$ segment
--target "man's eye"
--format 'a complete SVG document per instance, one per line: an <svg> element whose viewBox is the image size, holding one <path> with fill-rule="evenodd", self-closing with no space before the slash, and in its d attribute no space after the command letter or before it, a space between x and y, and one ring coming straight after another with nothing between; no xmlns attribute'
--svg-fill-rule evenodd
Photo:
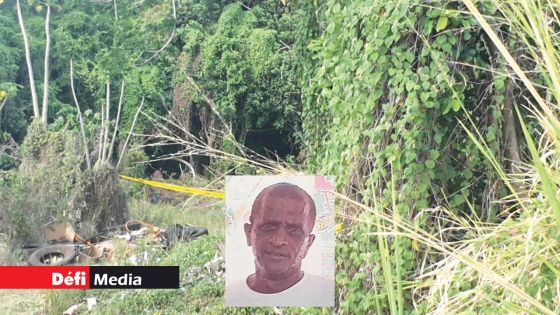
<svg viewBox="0 0 560 315"><path fill-rule="evenodd" d="M288 231L289 233L294 235L298 235L302 234L303 230L301 228L297 227L288 227Z"/></svg>

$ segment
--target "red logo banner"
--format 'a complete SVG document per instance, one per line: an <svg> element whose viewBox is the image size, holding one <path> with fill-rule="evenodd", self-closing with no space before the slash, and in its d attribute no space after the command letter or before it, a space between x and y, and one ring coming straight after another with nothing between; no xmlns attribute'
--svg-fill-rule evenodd
<svg viewBox="0 0 560 315"><path fill-rule="evenodd" d="M0 289L86 289L90 287L90 266L0 266Z"/></svg>

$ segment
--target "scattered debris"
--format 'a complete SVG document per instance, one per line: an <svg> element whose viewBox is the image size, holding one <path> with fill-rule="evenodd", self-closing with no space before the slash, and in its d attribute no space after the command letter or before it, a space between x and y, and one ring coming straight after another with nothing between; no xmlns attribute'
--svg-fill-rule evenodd
<svg viewBox="0 0 560 315"><path fill-rule="evenodd" d="M208 235L208 229L199 227L194 227L190 225L175 224L169 227L163 232L162 231L161 236L166 245L169 246L178 241L190 241L195 239L203 235Z"/></svg>
<svg viewBox="0 0 560 315"><path fill-rule="evenodd" d="M185 276L185 280L183 283L188 286L188 285L192 285L206 278L208 278L208 275L204 272L204 268L197 266L192 266L187 272Z"/></svg>
<svg viewBox="0 0 560 315"><path fill-rule="evenodd" d="M214 259L206 263L203 267L195 266L191 267L186 273L184 282L186 286L192 285L202 280L219 280L223 279L225 272L224 249L223 244L219 243L217 245L217 251Z"/></svg>
<svg viewBox="0 0 560 315"><path fill-rule="evenodd" d="M204 266L209 274L214 275L217 277L221 277L224 275L225 271L224 248L224 244L220 243L216 244L217 251L215 256L213 260L209 262L207 262Z"/></svg>
<svg viewBox="0 0 560 315"><path fill-rule="evenodd" d="M46 266L50 265L55 266L59 266L71 263L76 257L79 253L79 246L75 244L72 243L68 244L62 244L48 245L40 248L35 251L29 256L28 261L29 265L36 266Z"/></svg>
<svg viewBox="0 0 560 315"><path fill-rule="evenodd" d="M216 257L211 261L206 263L204 266L206 270L209 274L214 275L217 277L221 277L224 275L225 271L225 262L223 257Z"/></svg>
<svg viewBox="0 0 560 315"><path fill-rule="evenodd" d="M149 249L159 247L167 248L173 243L179 241L191 241L203 235L207 235L208 231L206 228L180 224L171 225L168 229L163 229L151 224L135 220L131 220L122 225L105 229L105 232L86 240L80 237L69 223L55 224L48 225L43 232L47 244L38 245L28 258L29 265L36 266L42 266L47 265L58 266L76 263L83 264L91 264L96 263L100 260L113 260L115 256L120 257L129 257L129 261L133 264L139 264L148 260ZM140 241L149 248L140 253L136 253L138 247L136 243Z"/></svg>
<svg viewBox="0 0 560 315"><path fill-rule="evenodd" d="M44 231L44 237L47 242L60 241L65 241L74 242L76 234L72 226L68 223L61 224L53 224L47 225Z"/></svg>

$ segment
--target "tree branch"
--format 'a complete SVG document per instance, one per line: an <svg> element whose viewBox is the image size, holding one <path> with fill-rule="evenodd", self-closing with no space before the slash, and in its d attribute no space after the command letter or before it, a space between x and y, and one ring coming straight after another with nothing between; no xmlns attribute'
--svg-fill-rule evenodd
<svg viewBox="0 0 560 315"><path fill-rule="evenodd" d="M175 28L174 26L172 33L164 45L158 50L152 53L155 53L147 60L143 63L147 63L159 55L171 42L175 35Z"/></svg>
<svg viewBox="0 0 560 315"><path fill-rule="evenodd" d="M2 103L1 105L0 103L0 114L4 106L7 101L8 97L6 96Z"/></svg>
<svg viewBox="0 0 560 315"><path fill-rule="evenodd" d="M16 0L16 4L18 19L23 37L25 53L26 60L28 71L31 92L33 109L34 117L41 117L40 114L35 86L35 82L32 69L31 57L30 54L28 38L23 19L21 12L20 0Z"/></svg>
<svg viewBox="0 0 560 315"><path fill-rule="evenodd" d="M105 112L103 103L102 102L101 109L101 122L99 134L99 139L98 158L98 162L102 162L102 158L104 156L102 155L103 151L103 147L104 143L103 144L104 133L105 127L104 129L105 123Z"/></svg>
<svg viewBox="0 0 560 315"><path fill-rule="evenodd" d="M102 157L103 161L107 161L108 159L107 153L109 144L108 141L109 134L110 120L110 83L111 82L107 81L106 88L106 106L105 108L106 112L105 117L105 128L104 133L103 148Z"/></svg>
<svg viewBox="0 0 560 315"><path fill-rule="evenodd" d="M89 154L89 150L87 142L83 120L82 114L79 105L76 95L74 86L73 75L73 62L71 59L70 64L70 77L71 89L75 104L77 108L79 121L83 140L84 144L84 148L85 152L87 169L91 169L91 159Z"/></svg>
<svg viewBox="0 0 560 315"><path fill-rule="evenodd" d="M110 159L112 156L114 145L119 124L121 110L122 106L124 92L125 82L123 78L121 85L121 89L118 107L117 115L114 128L111 142L109 148L108 158Z"/></svg>
<svg viewBox="0 0 560 315"><path fill-rule="evenodd" d="M42 122L45 128L47 127L47 123L48 99L49 75L49 65L50 43L50 16L51 10L50 5L47 4L47 9L45 25L46 42L45 45L44 68L44 79L43 92L42 115Z"/></svg>
<svg viewBox="0 0 560 315"><path fill-rule="evenodd" d="M115 169L118 170L120 164L123 156L126 150L131 136L135 126L138 117L143 107L145 98L143 97L140 105L136 113L132 123L131 128L128 135L120 155L117 163Z"/></svg>
<svg viewBox="0 0 560 315"><path fill-rule="evenodd" d="M117 4L116 0L113 0L114 6L114 11L115 19L118 20Z"/></svg>
<svg viewBox="0 0 560 315"><path fill-rule="evenodd" d="M4 99L2 102L2 104L0 104L0 128L1 126L2 119L1 115L3 108L7 101L8 97L6 95Z"/></svg>

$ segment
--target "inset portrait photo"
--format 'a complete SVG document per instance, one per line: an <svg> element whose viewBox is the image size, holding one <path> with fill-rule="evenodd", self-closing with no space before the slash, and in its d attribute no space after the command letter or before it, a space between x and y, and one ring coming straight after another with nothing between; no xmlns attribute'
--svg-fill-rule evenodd
<svg viewBox="0 0 560 315"><path fill-rule="evenodd" d="M225 297L227 306L302 306L306 307L321 306L334 306L334 274L335 270L334 251L334 178L326 176L227 176L226 181L226 282Z"/></svg>

